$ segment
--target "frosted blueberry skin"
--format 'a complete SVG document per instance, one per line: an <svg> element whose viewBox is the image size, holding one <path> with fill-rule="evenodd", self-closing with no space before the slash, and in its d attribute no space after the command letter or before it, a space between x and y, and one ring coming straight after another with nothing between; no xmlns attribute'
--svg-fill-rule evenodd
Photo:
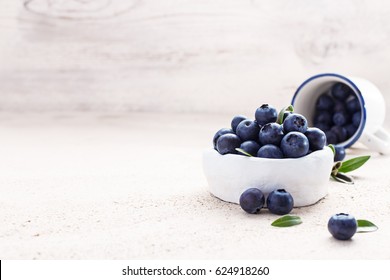
<svg viewBox="0 0 390 280"><path fill-rule="evenodd" d="M306 119L303 115L294 113L292 113L284 120L283 125L283 129L286 134L290 132L295 131L303 133L305 133L308 127L308 124Z"/></svg>
<svg viewBox="0 0 390 280"><path fill-rule="evenodd" d="M263 126L260 130L259 135L259 142L263 145L271 144L279 146L282 139L284 135L283 130L283 126L278 124L279 123L268 123Z"/></svg>
<svg viewBox="0 0 390 280"><path fill-rule="evenodd" d="M271 213L279 215L285 215L289 213L290 213L293 208L294 204L294 202L293 198L290 193L289 193L283 189L273 190L268 196L267 199L267 207Z"/></svg>
<svg viewBox="0 0 390 280"><path fill-rule="evenodd" d="M351 215L342 213L334 215L329 219L328 224L328 229L330 233L331 233L333 237L339 240L347 240L351 239L354 234L356 233L357 229L357 222L355 218Z"/></svg>
<svg viewBox="0 0 390 280"><path fill-rule="evenodd" d="M333 85L331 91L331 95L336 99L341 101L345 101L353 92L351 88L350 87L343 83L337 83Z"/></svg>
<svg viewBox="0 0 390 280"><path fill-rule="evenodd" d="M260 129L260 128L257 123L258 122L251 120L247 119L245 120L240 122L238 126L237 125L236 133L239 138L243 141L252 140L257 140Z"/></svg>
<svg viewBox="0 0 390 280"><path fill-rule="evenodd" d="M218 152L223 155L226 154L235 154L237 153L236 148L239 148L241 144L241 140L237 135L230 133L228 133L223 135L218 138L216 147Z"/></svg>
<svg viewBox="0 0 390 280"><path fill-rule="evenodd" d="M279 147L272 144L268 144L263 146L258 150L257 155L257 157L265 158L282 159L283 157L283 153L281 149Z"/></svg>
<svg viewBox="0 0 390 280"><path fill-rule="evenodd" d="M308 153L309 149L309 142L307 138L303 133L294 131L290 132L284 136L281 142L281 149L285 157L294 158L298 158L304 156Z"/></svg>
<svg viewBox="0 0 390 280"><path fill-rule="evenodd" d="M236 132L236 129L240 122L247 119L247 117L242 115L238 115L234 117L231 122L231 127L234 133Z"/></svg>
<svg viewBox="0 0 390 280"><path fill-rule="evenodd" d="M321 95L320 95L316 102L316 110L320 111L322 110L326 111L331 110L333 110L334 102L332 98L325 93Z"/></svg>
<svg viewBox="0 0 390 280"><path fill-rule="evenodd" d="M346 152L344 147L337 145L334 146L335 150L334 160L335 162L338 161L343 161L346 155Z"/></svg>
<svg viewBox="0 0 390 280"><path fill-rule="evenodd" d="M309 150L314 151L323 149L326 143L326 136L324 132L318 128L312 127L313 128L308 128L305 134L305 135L309 141Z"/></svg>
<svg viewBox="0 0 390 280"><path fill-rule="evenodd" d="M216 149L217 139L218 141L219 137L225 134L229 133L233 133L233 130L229 128L221 128L223 129L218 130L214 136L213 139L213 145L214 149Z"/></svg>
<svg viewBox="0 0 390 280"><path fill-rule="evenodd" d="M268 123L276 122L278 115L277 110L272 106L268 104L264 104L255 110L255 118L257 122L260 126L262 126Z"/></svg>
<svg viewBox="0 0 390 280"><path fill-rule="evenodd" d="M241 142L240 149L241 149L253 156L256 156L259 149L260 149L260 145L255 141L251 140L247 141L246 141L242 143ZM239 151L238 154L241 154Z"/></svg>
<svg viewBox="0 0 390 280"><path fill-rule="evenodd" d="M243 192L240 197L239 202L240 205L243 210L248 213L252 214L256 214L260 212L261 208L263 208L263 207L265 203L265 198L263 192L256 188L250 188Z"/></svg>

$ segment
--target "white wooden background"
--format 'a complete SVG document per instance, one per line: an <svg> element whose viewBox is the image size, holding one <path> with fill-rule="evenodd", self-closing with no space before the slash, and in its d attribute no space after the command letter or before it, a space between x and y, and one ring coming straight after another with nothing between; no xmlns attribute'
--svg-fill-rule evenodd
<svg viewBox="0 0 390 280"><path fill-rule="evenodd" d="M248 112L265 101L280 107L288 103L297 86L307 77L320 72L335 72L365 77L374 82L384 93L386 100L390 102L390 2L361 0L355 1L296 0L291 1L227 0L67 0L0 0L0 112L51 112L94 111L117 112L133 111L160 112Z"/></svg>

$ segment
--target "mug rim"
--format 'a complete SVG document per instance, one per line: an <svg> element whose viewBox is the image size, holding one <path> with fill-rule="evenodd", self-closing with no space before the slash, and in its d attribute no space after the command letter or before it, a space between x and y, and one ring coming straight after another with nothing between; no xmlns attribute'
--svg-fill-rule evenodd
<svg viewBox="0 0 390 280"><path fill-rule="evenodd" d="M354 136L343 142L334 145L341 146L345 148L351 147L354 143L358 141L362 134L366 123L366 112L364 99L359 89L354 82L350 79L342 75L335 73L322 73L313 76L305 80L297 89L293 96L291 103L294 107L295 100L303 87L307 84L313 80L324 77L336 77L341 79L345 81L348 85L352 87L357 95L361 108L362 113L361 120L361 124L354 135Z"/></svg>

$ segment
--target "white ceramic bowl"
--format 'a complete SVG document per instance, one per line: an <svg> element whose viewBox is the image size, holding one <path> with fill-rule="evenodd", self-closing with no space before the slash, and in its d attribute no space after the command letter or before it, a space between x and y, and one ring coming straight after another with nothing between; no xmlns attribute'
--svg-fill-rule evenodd
<svg viewBox="0 0 390 280"><path fill-rule="evenodd" d="M269 159L230 154L222 155L215 150L211 148L205 151L203 155L203 169L208 182L210 192L215 196L225 201L239 203L240 195L247 189L253 187L259 188L266 196L272 191L276 189L283 188L290 192L294 199L294 206L297 207L310 205L315 203L327 195L329 179L333 165L333 153L329 147L326 147L322 150L314 152L304 157L295 159L291 158L281 159Z"/></svg>

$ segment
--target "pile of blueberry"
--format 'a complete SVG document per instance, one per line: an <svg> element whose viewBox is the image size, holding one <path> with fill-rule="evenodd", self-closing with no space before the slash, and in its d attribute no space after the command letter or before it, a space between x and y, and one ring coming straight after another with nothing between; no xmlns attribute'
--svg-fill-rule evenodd
<svg viewBox="0 0 390 280"><path fill-rule="evenodd" d="M332 86L330 92L322 93L316 101L316 110L313 121L314 126L325 132L328 144L335 144L343 142L355 134L360 124L361 116L361 106L356 96L350 87L343 83L337 83Z"/></svg>
<svg viewBox="0 0 390 280"><path fill-rule="evenodd" d="M321 129L315 128L308 128L308 124L306 118L299 114L286 111L283 115L283 120L281 124L277 122L278 116L277 110L272 106L268 104L264 104L255 111L255 121L244 116L240 115L234 117L231 122L231 128L221 128L215 135L213 139L214 148L221 154L234 154L241 153L236 150L238 148L255 157L270 158L298 158L306 155L314 151L323 149L326 143L326 135Z"/></svg>
<svg viewBox="0 0 390 280"><path fill-rule="evenodd" d="M290 213L293 208L294 204L294 200L290 193L283 189L278 189L273 191L268 195L267 200L267 206L269 211L274 214L280 215L284 215ZM242 209L248 213L253 214L258 214L263 207L265 203L265 197L261 190L254 188L250 188L243 192L240 197L239 202Z"/></svg>

